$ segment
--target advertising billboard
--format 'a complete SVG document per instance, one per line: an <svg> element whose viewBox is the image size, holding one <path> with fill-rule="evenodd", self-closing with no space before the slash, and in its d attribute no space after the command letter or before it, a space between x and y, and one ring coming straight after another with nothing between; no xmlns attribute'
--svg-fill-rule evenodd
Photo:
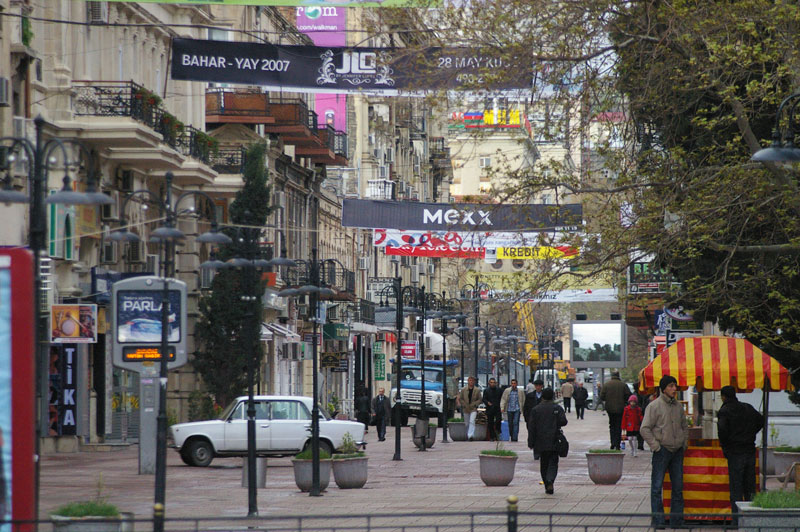
<svg viewBox="0 0 800 532"><path fill-rule="evenodd" d="M51 307L50 319L51 343L97 343L97 320L98 314L97 305L82 305L55 305Z"/></svg>
<svg viewBox="0 0 800 532"><path fill-rule="evenodd" d="M578 368L623 368L627 365L626 344L626 329L623 321L573 321L570 328L571 366Z"/></svg>

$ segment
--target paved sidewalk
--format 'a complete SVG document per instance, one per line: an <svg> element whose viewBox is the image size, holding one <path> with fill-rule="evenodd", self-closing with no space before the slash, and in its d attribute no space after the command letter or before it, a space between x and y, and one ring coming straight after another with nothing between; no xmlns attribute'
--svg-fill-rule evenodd
<svg viewBox="0 0 800 532"><path fill-rule="evenodd" d="M512 494L518 496L520 512L637 513L649 511L650 452L644 451L635 459L626 454L623 478L615 486L596 486L589 480L584 453L588 448L608 448L607 418L603 412L586 411L585 421L576 420L574 412L568 415L569 425L564 429L571 446L570 456L561 460L554 495L546 495L540 483L539 465L527 448L525 430L521 430L519 442L504 442L504 447L520 453L513 482L507 487L485 487L479 477L478 455L480 450L495 448L493 442L441 442L441 428L434 447L425 452L418 452L411 441L409 428L403 428L402 461L393 461L395 428L389 427L386 442L378 442L374 428L368 433L369 481L362 490L339 490L333 481L322 497L312 499L295 488L290 458L268 459L267 488L257 490L259 515L320 515L378 513L501 511L506 509L506 498ZM154 479L153 475L138 475L138 447L133 446L124 451L45 455L42 459L40 516L45 519L52 510L65 503L94 497L102 476L102 496L124 511L132 512L139 518L149 518L152 513ZM203 516L238 517L247 515L247 490L241 486L241 458L215 459L209 468L186 467L171 448L168 452L166 517L196 517Z"/></svg>

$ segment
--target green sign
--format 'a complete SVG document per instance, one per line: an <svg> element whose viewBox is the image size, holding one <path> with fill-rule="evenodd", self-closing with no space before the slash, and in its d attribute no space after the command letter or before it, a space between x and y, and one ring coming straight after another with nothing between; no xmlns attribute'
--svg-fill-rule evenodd
<svg viewBox="0 0 800 532"><path fill-rule="evenodd" d="M373 353L376 354L384 354L383 351L383 343L381 342L374 342L373 347Z"/></svg>
<svg viewBox="0 0 800 532"><path fill-rule="evenodd" d="M349 336L349 330L346 325L339 323L326 323L323 327L323 335L324 339L329 340L347 341Z"/></svg>
<svg viewBox="0 0 800 532"><path fill-rule="evenodd" d="M142 3L214 5L239 5L262 6L296 6L308 9L316 7L322 8L322 3L326 7L333 7L337 6L346 7L439 7L443 4L443 0L328 0L324 1L320 0L137 0ZM119 2L127 2L131 0L108 0Z"/></svg>
<svg viewBox="0 0 800 532"><path fill-rule="evenodd" d="M386 380L385 359L385 355L382 353L374 353L374 372L376 381L381 381Z"/></svg>

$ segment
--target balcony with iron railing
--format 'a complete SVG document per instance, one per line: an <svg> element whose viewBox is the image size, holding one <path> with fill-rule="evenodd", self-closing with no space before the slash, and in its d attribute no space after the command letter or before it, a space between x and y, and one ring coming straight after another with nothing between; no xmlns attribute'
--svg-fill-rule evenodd
<svg viewBox="0 0 800 532"><path fill-rule="evenodd" d="M161 99L146 88L131 81L105 81L77 80L73 82L74 96L74 115L79 116L112 117L127 117L145 125L162 136L163 142L180 153L208 163L211 155L217 150L216 140L194 127L185 125L163 107ZM133 137L123 138L109 136L105 139L97 139L108 144L129 146L141 141Z"/></svg>
<svg viewBox="0 0 800 532"><path fill-rule="evenodd" d="M205 97L206 109L206 123L213 123L271 124L275 122L275 118L270 113L269 94L255 90L208 89Z"/></svg>
<svg viewBox="0 0 800 532"><path fill-rule="evenodd" d="M221 174L238 174L243 172L246 161L246 149L241 147L239 148L232 148L220 149L211 155L209 163L215 171Z"/></svg>
<svg viewBox="0 0 800 532"><path fill-rule="evenodd" d="M355 272L351 271L334 261L327 260L323 262L320 272L320 285L333 289L338 294L331 299L343 299L352 300L355 296L356 279ZM299 287L311 284L308 269L303 267L289 268L285 278L286 282L289 287Z"/></svg>
<svg viewBox="0 0 800 532"><path fill-rule="evenodd" d="M317 136L319 139L319 145L298 145L295 152L299 155L310 158L317 163L338 166L347 166L347 137L346 133L336 130L330 125L324 125L317 130Z"/></svg>
<svg viewBox="0 0 800 532"><path fill-rule="evenodd" d="M285 142L292 144L307 142L312 143L319 143L319 138L317 137L318 121L317 113L309 109L306 103L300 99L285 99L281 98L276 100L270 100L267 104L268 113L274 118L274 123L265 125L265 132L270 133L277 133L282 135Z"/></svg>

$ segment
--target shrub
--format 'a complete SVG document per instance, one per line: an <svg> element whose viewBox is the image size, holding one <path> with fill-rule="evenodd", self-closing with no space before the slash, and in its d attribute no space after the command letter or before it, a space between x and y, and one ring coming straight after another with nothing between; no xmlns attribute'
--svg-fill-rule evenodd
<svg viewBox="0 0 800 532"><path fill-rule="evenodd" d="M358 453L358 447L355 442L352 436L348 431L343 436L341 445L337 450L341 453L348 455L354 454Z"/></svg>
<svg viewBox="0 0 800 532"><path fill-rule="evenodd" d="M800 446L793 446L783 445L785 446L781 446L775 447L774 451L777 452L790 452L795 453L800 452Z"/></svg>
<svg viewBox="0 0 800 532"><path fill-rule="evenodd" d="M450 418L448 419L448 423L460 423L464 422L464 419L460 417L453 417L455 418Z"/></svg>
<svg viewBox="0 0 800 532"><path fill-rule="evenodd" d="M621 450L613 449L589 449L587 452L594 454L621 454L622 452Z"/></svg>
<svg viewBox="0 0 800 532"><path fill-rule="evenodd" d="M214 402L211 396L207 393L197 390L190 393L188 401L188 417L189 421L209 420L218 417L218 413L215 408Z"/></svg>
<svg viewBox="0 0 800 532"><path fill-rule="evenodd" d="M771 491L761 492L756 495L753 500L753 505L762 508L800 508L800 493L789 491L778 490L780 491Z"/></svg>
<svg viewBox="0 0 800 532"><path fill-rule="evenodd" d="M311 446L309 443L308 447L296 455L295 458L299 460L309 460L313 459ZM322 449L319 450L320 459L330 459L331 457L329 453Z"/></svg>
<svg viewBox="0 0 800 532"><path fill-rule="evenodd" d="M496 449L492 450L482 450L480 454L484 455L509 457L512 456L518 456L516 452L510 450L502 449Z"/></svg>
<svg viewBox="0 0 800 532"><path fill-rule="evenodd" d="M333 456L333 460L337 460L355 458L361 458L366 456L365 452L361 451L356 451L356 452L344 454L337 454Z"/></svg>
<svg viewBox="0 0 800 532"><path fill-rule="evenodd" d="M89 516L110 517L115 517L119 516L119 511L115 505L101 501L96 500L94 501L76 502L65 505L57 509L52 515L56 515L66 517L85 517Z"/></svg>

